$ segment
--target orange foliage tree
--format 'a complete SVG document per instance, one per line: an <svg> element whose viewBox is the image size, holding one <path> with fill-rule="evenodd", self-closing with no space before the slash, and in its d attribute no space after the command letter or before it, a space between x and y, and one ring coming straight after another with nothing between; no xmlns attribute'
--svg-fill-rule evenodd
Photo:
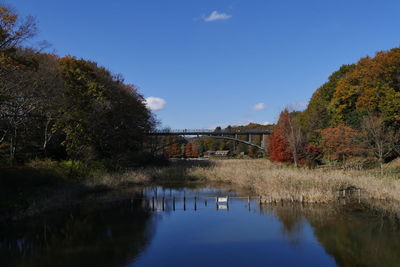
<svg viewBox="0 0 400 267"><path fill-rule="evenodd" d="M273 128L272 133L270 139L268 151L269 151L269 156L270 160L277 162L293 162L293 156L289 144L288 140L285 133L288 126L287 114L286 112L282 112L279 118L278 122Z"/></svg>
<svg viewBox="0 0 400 267"><path fill-rule="evenodd" d="M348 125L358 126L362 120L362 116L369 112L374 112L381 113L385 121L392 123L400 119L400 48L391 49L393 50L378 52L374 58L367 57L360 60L352 71L348 72L346 76L339 81L331 102L332 106L333 118L335 123L345 123Z"/></svg>
<svg viewBox="0 0 400 267"><path fill-rule="evenodd" d="M199 155L197 149L197 144L194 142L190 142L185 145L185 152L184 150L185 157L190 158L197 158Z"/></svg>
<svg viewBox="0 0 400 267"><path fill-rule="evenodd" d="M324 155L325 158L329 160L338 160L343 161L349 156L353 156L362 152L362 145L359 141L360 132L346 125L341 124L336 127L332 128L327 128L320 131L322 139L321 143Z"/></svg>

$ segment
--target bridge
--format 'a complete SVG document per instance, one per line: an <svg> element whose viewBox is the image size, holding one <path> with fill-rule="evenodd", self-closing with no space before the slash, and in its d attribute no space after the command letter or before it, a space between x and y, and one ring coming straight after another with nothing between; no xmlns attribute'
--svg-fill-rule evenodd
<svg viewBox="0 0 400 267"><path fill-rule="evenodd" d="M265 146L266 136L271 134L271 130L263 129L218 129L214 130L206 129L181 129L177 130L165 129L163 130L156 130L148 133L149 136L193 136L197 138L213 138L222 139L235 142L241 143L258 148L265 153L266 151ZM261 143L260 145L253 143L253 136L260 136ZM247 140L240 139L239 140L239 136L245 136ZM162 146L164 147L158 148L161 149L175 143L173 143Z"/></svg>

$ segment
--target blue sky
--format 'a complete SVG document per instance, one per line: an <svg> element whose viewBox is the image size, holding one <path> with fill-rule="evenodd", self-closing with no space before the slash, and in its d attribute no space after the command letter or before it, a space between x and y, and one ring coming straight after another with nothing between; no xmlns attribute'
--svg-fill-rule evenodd
<svg viewBox="0 0 400 267"><path fill-rule="evenodd" d="M373 56L376 51L389 49L400 45L400 1L382 0L290 0L116 0L112 1L92 0L11 0L3 2L13 5L20 14L37 16L39 31L36 40L46 40L52 44L52 49L60 55L69 54L95 61L116 73L121 73L128 83L134 83L145 97L151 97L153 108L159 108L155 113L164 126L175 128L207 128L219 125L274 122L282 108L291 105L300 108L306 104L315 90L326 81L328 76L343 64L354 63L360 58L368 55Z"/></svg>

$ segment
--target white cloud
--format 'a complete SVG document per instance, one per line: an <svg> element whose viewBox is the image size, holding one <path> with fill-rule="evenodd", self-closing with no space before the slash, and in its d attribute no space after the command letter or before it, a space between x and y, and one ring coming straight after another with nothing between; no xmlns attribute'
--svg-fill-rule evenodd
<svg viewBox="0 0 400 267"><path fill-rule="evenodd" d="M211 12L211 14L203 19L206 22L210 22L220 20L227 20L231 18L232 16L225 13L219 13L219 12L215 10Z"/></svg>
<svg viewBox="0 0 400 267"><path fill-rule="evenodd" d="M166 103L166 100L162 98L156 97L150 96L152 97L148 97L145 99L145 103L148 109L149 109L152 111L156 111L161 110L165 107Z"/></svg>
<svg viewBox="0 0 400 267"><path fill-rule="evenodd" d="M253 111L260 111L266 108L266 107L265 103L259 103L255 104L252 108Z"/></svg>

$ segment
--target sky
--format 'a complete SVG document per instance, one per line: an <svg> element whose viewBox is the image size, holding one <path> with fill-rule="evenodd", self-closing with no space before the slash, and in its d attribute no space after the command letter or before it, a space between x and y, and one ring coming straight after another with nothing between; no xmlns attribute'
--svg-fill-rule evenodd
<svg viewBox="0 0 400 267"><path fill-rule="evenodd" d="M55 52L61 56L70 55L94 61L116 73L124 75L126 83L135 84L161 123L160 127L170 127L174 129L193 129L246 124L250 122L263 123L275 123L282 109L288 106L297 109L304 109L313 92L327 80L330 74L343 65L357 62L361 57L372 56L378 51L400 46L400 1L394 0L209 0L37 0L0 0L12 6L22 15L31 15L37 18L39 33L30 43L31 46L44 39L52 45L47 52Z"/></svg>

